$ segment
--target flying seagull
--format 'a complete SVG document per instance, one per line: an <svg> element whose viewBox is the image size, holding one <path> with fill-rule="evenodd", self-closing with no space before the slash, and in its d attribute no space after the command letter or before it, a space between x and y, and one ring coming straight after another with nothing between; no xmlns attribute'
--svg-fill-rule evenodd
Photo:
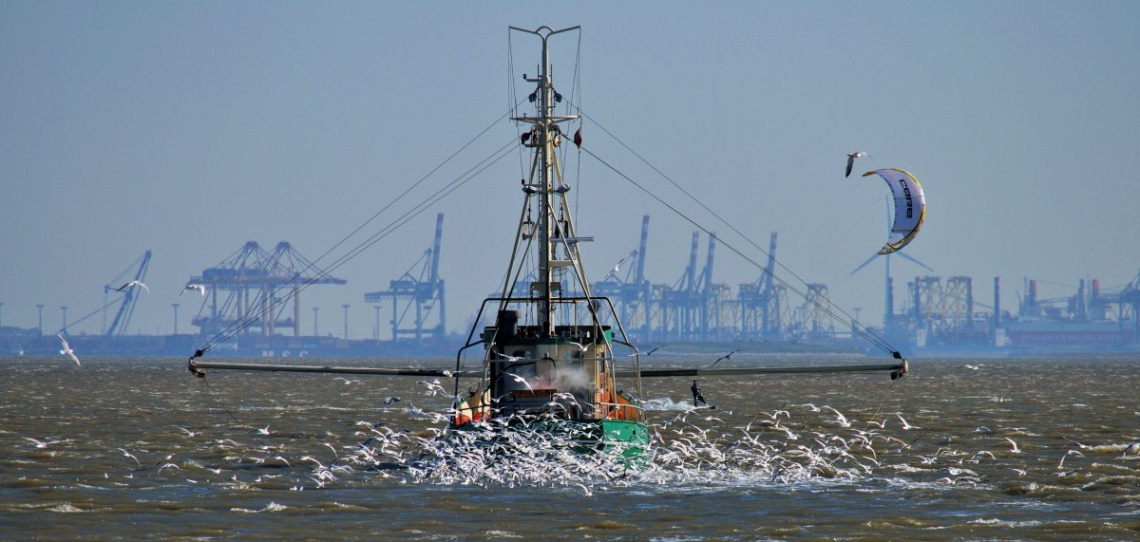
<svg viewBox="0 0 1140 542"><path fill-rule="evenodd" d="M911 425L898 413L896 413L896 416L900 421L902 425L902 429L905 430L917 429L918 428Z"/></svg>
<svg viewBox="0 0 1140 542"><path fill-rule="evenodd" d="M621 265L630 257L627 256L618 261L612 269L609 274L613 275L617 274L620 270Z"/></svg>
<svg viewBox="0 0 1140 542"><path fill-rule="evenodd" d="M116 448L123 453L124 457L130 458L136 462L136 464L141 466L141 462L139 461L137 457L132 454L127 450L122 448Z"/></svg>
<svg viewBox="0 0 1140 542"><path fill-rule="evenodd" d="M43 441L28 437L24 437L24 439L29 441L35 444L36 448L41 448L39 449L47 448L47 446L62 442L60 441Z"/></svg>
<svg viewBox="0 0 1140 542"><path fill-rule="evenodd" d="M735 353L742 350L743 349L736 349L723 356L722 356L715 361L712 365L713 366L714 366L718 363L723 360L727 360L731 359L731 356Z"/></svg>
<svg viewBox="0 0 1140 542"><path fill-rule="evenodd" d="M503 374L510 376L515 382L523 384L530 392L534 390L524 377L518 375L510 372L503 371Z"/></svg>
<svg viewBox="0 0 1140 542"><path fill-rule="evenodd" d="M73 350L68 343L65 338L61 334L57 333L57 337L60 339L62 347L59 354L68 356L77 363L77 365L81 366L80 360L78 359Z"/></svg>
<svg viewBox="0 0 1140 542"><path fill-rule="evenodd" d="M847 154L847 163L846 168L845 177L849 177L852 170L855 159L865 157L870 157L870 155L865 152L861 151L851 153Z"/></svg>
<svg viewBox="0 0 1140 542"><path fill-rule="evenodd" d="M638 355L651 356L655 352L663 346L657 346L645 352L636 352L626 355L629 357L633 357Z"/></svg>
<svg viewBox="0 0 1140 542"><path fill-rule="evenodd" d="M146 284L138 280L134 280L124 284L117 288L116 291L123 291L128 288L138 286L140 286L149 293L149 289Z"/></svg>
<svg viewBox="0 0 1140 542"><path fill-rule="evenodd" d="M185 286L183 290L180 294L184 293L188 290L194 290L198 291L204 297L207 293L207 289L205 285L197 284L190 284Z"/></svg>

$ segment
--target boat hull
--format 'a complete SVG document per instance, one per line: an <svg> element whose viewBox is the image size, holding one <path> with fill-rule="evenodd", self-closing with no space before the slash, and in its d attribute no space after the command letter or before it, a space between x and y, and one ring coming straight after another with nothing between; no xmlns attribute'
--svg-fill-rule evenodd
<svg viewBox="0 0 1140 542"><path fill-rule="evenodd" d="M515 444L519 436L527 436L533 440L551 442L555 448L568 449L580 454L599 453L620 458L624 461L633 463L642 460L649 444L649 428L643 421L611 419L593 420L542 419L533 420L517 417L504 424L494 423L470 423L452 428L453 431L474 434L474 441L482 445L497 446Z"/></svg>
<svg viewBox="0 0 1140 542"><path fill-rule="evenodd" d="M642 422L627 420L607 420L600 421L602 436L603 450L607 453L619 454L627 460L636 461L644 459L644 454L648 447L649 441L649 433L648 426Z"/></svg>

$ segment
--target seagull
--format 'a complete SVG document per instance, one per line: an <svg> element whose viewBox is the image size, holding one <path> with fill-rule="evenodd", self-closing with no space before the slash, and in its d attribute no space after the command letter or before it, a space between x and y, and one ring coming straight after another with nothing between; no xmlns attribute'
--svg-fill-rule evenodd
<svg viewBox="0 0 1140 542"><path fill-rule="evenodd" d="M1015 441L1007 437L1004 439L1007 440L1011 445L1011 452L1014 453L1021 453L1017 444Z"/></svg>
<svg viewBox="0 0 1140 542"><path fill-rule="evenodd" d="M57 338L58 336L62 344L62 348L59 354L68 356L77 363L77 365L81 366L80 360L78 359L73 350L68 343L65 338L61 334L57 333Z"/></svg>
<svg viewBox="0 0 1140 542"><path fill-rule="evenodd" d="M887 420L885 417L884 419L878 422L870 421L867 422L868 426L874 426L878 428L879 429L885 429L886 424Z"/></svg>
<svg viewBox="0 0 1140 542"><path fill-rule="evenodd" d="M529 384L525 378L515 374L508 372L504 371L503 373L513 378L517 382L522 383L528 390L533 391L533 388Z"/></svg>
<svg viewBox="0 0 1140 542"><path fill-rule="evenodd" d="M896 417L899 419L902 424L902 428L905 430L915 429L917 428L911 425L898 413L896 413Z"/></svg>
<svg viewBox="0 0 1140 542"><path fill-rule="evenodd" d="M977 457L987 455L992 459L996 459L993 453L987 450L982 450L975 453L973 457L974 461L977 462Z"/></svg>
<svg viewBox="0 0 1140 542"><path fill-rule="evenodd" d="M396 397L392 396L394 397L389 397L384 400L384 404L385 406L389 406L394 403L400 401L400 397Z"/></svg>
<svg viewBox="0 0 1140 542"><path fill-rule="evenodd" d="M727 360L731 359L731 356L735 353L742 350L743 349L736 349L721 357L716 360L712 365L713 366L714 366L718 363L723 360Z"/></svg>
<svg viewBox="0 0 1140 542"><path fill-rule="evenodd" d="M137 464L141 466L141 462L132 454L126 450L122 448L117 448L118 450L122 452L124 456L133 459Z"/></svg>
<svg viewBox="0 0 1140 542"><path fill-rule="evenodd" d="M116 291L123 291L128 288L138 286L140 286L149 293L149 289L146 284L138 280L134 280L124 284L117 288Z"/></svg>
<svg viewBox="0 0 1140 542"><path fill-rule="evenodd" d="M264 428L259 429L256 431L260 434L264 435L268 435L270 434L269 425L268 425Z"/></svg>
<svg viewBox="0 0 1140 542"><path fill-rule="evenodd" d="M609 274L612 275L616 275L619 271L621 266L629 257L628 255L622 258L612 269Z"/></svg>
<svg viewBox="0 0 1140 542"><path fill-rule="evenodd" d="M841 412L834 408L829 406L825 406L820 408L825 408L831 410L836 416L837 421L841 427L850 427L850 423L848 420Z"/></svg>
<svg viewBox="0 0 1140 542"><path fill-rule="evenodd" d="M204 297L207 293L207 289L205 285L197 284L190 284L185 286L183 290L180 294L184 293L188 290L194 290L198 291Z"/></svg>
<svg viewBox="0 0 1140 542"><path fill-rule="evenodd" d="M650 351L640 353L638 352L634 352L626 356L628 357L635 357L639 355L650 356L656 351L661 348L660 346L652 348Z"/></svg>
<svg viewBox="0 0 1140 542"><path fill-rule="evenodd" d="M439 379L435 379L431 380L420 382L427 387L426 395L430 395L432 396L440 394L446 395L446 391L440 383Z"/></svg>
<svg viewBox="0 0 1140 542"><path fill-rule="evenodd" d="M1083 444L1067 437L1063 437L1064 439L1077 446L1078 448L1083 449L1089 449L1092 447L1091 446Z"/></svg>
<svg viewBox="0 0 1140 542"><path fill-rule="evenodd" d="M49 441L41 441L34 438L24 437L24 439L29 441L35 444L36 448L42 449L47 448L47 446L61 442L57 440L53 441L47 440Z"/></svg>
<svg viewBox="0 0 1140 542"><path fill-rule="evenodd" d="M1057 470L1062 470L1065 459L1070 455L1076 455L1080 457L1084 457L1084 454L1077 450L1069 450L1063 455L1062 455L1057 466Z"/></svg>
<svg viewBox="0 0 1140 542"><path fill-rule="evenodd" d="M871 156L865 152L858 151L851 153L847 154L847 163L846 168L845 177L849 177L853 167L854 162L856 158L867 157Z"/></svg>

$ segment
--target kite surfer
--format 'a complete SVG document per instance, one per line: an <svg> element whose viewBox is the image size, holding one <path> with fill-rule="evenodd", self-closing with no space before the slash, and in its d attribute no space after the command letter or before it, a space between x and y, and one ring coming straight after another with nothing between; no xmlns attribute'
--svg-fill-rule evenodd
<svg viewBox="0 0 1140 542"><path fill-rule="evenodd" d="M698 402L699 403L708 406L708 404L704 397L698 384L696 380L694 380L691 389L693 396L694 407L699 406Z"/></svg>

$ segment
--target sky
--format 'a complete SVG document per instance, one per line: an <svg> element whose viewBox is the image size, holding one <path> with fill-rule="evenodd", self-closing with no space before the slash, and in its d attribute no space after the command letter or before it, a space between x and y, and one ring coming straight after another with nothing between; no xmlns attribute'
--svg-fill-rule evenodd
<svg viewBox="0 0 1140 542"><path fill-rule="evenodd" d="M129 332L166 334L174 329L173 303L180 303L178 329L185 334L202 298L179 294L188 280L255 240L268 251L282 240L313 260L360 227L369 236L518 135L507 117L512 87L525 93L516 73L538 63L538 40L508 34L508 27L582 27L581 33L553 41L555 86L572 92L586 117L581 126L591 152L754 260L765 257L700 206L704 205L766 251L771 231L779 234L778 261L806 282L825 283L835 304L875 325L883 316L883 264L850 273L886 242L886 185L862 171L893 166L911 171L925 187L927 223L905 252L935 271L893 259L896 301L916 275L972 276L976 301L991 303L994 277L1002 278L1001 307L1014 310L1027 278L1038 280L1042 297L1072 296L1080 279L1100 279L1103 289L1119 288L1138 275L1140 255L1135 239L1140 186L1133 172L1140 152L1140 2L581 2L555 6L529 2L32 2L0 1L0 324L34 329L42 303L44 332L57 331L67 307L71 334L102 332L103 289L149 249L153 255ZM302 293L302 331L311 332L311 307L319 307L319 332L342 334L347 303L351 338L371 338L377 314L362 296L386 288L430 249L437 212L445 215L440 269L447 286L448 329L463 332L479 303L502 279L521 202L519 158L515 154L494 164L331 273L347 285L312 287ZM637 245L642 214L651 215L646 277L655 284L674 284L685 271L694 226L589 155L570 152L564 156L578 206L579 234L596 237L583 256L595 280ZM723 245L717 247L714 281L732 286L756 280L761 272ZM844 179L845 154L856 150L871 153ZM365 222L426 176L419 189L371 222ZM488 133L430 177L431 172L489 126ZM701 201L686 200L654 168Z"/></svg>

